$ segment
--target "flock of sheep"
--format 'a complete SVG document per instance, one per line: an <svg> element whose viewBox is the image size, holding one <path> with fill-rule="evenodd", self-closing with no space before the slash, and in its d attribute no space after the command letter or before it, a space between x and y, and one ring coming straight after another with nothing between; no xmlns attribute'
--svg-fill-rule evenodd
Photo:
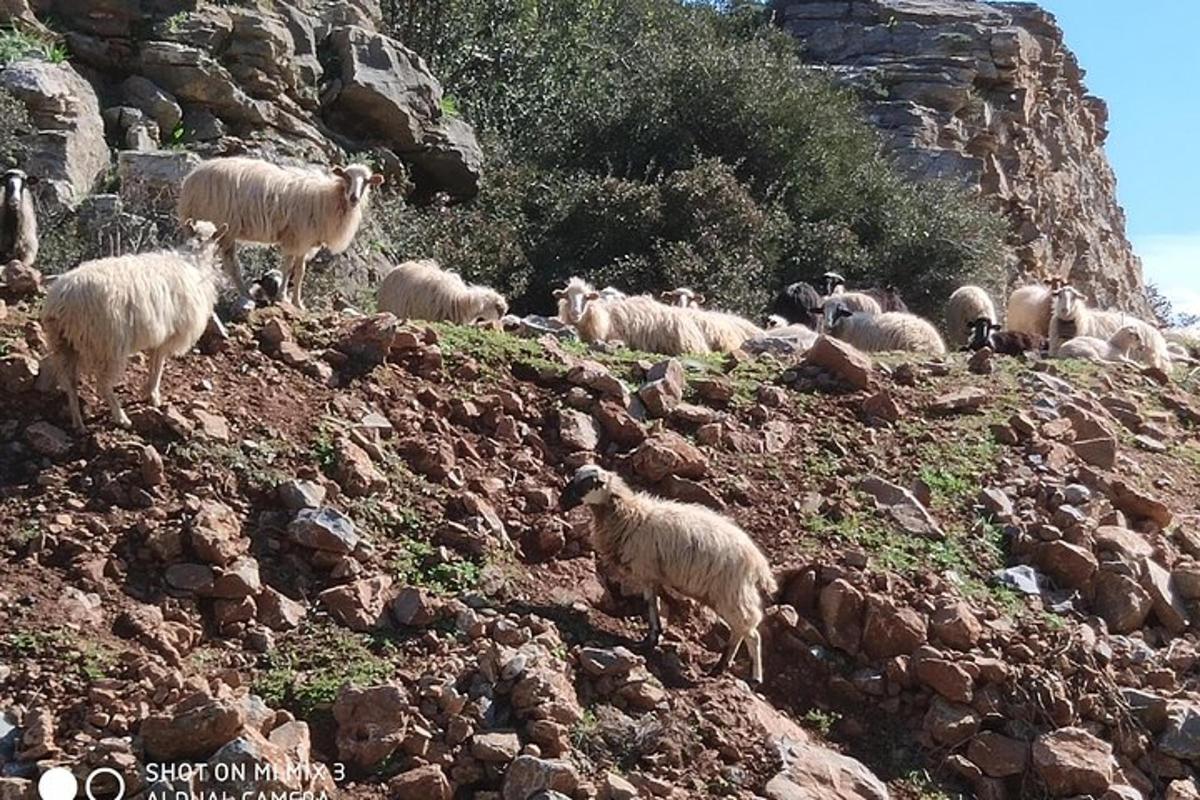
<svg viewBox="0 0 1200 800"><path fill-rule="evenodd" d="M243 296L284 297L302 308L301 287L308 259L323 247L337 254L351 245L372 191L384 179L362 164L322 171L277 166L252 158L218 158L200 164L182 183L177 209L187 240L175 249L87 261L51 282L41 318L51 350L39 384L46 390L56 380L66 393L74 427L85 429L78 394L79 373L91 373L116 425L130 424L114 392L133 353L146 352L150 363L144 398L156 407L161 401L160 382L166 358L184 353L198 341L215 310L222 270ZM824 332L866 352L903 351L942 357L948 347L933 324L910 312L894 288L849 291L841 275L826 272L822 292L806 282L793 283L778 294L765 327L730 313L704 308L704 298L684 287L652 297L628 295L612 286L599 291L577 276L556 292L558 324L572 327L585 342L620 342L634 349L671 355L729 352L778 339L803 352ZM770 565L749 536L730 520L702 506L668 501L632 490L619 476L595 466L580 467L562 494L563 509L587 503L594 516L594 541L599 559L644 594L649 606L649 646L656 645L662 629L657 601L664 587L691 597L714 609L730 627L732 637L715 671L726 669L744 642L748 644L754 681L762 680L762 597L776 592ZM949 297L944 314L952 347L1016 355L1034 351L1049 355L1164 367L1189 355L1151 324L1127 314L1088 307L1079 291L1057 279L1015 289L1007 303L1007 327L1002 329L994 302L981 287L963 286ZM401 264L386 275L378 288L378 308L403 318L468 324L509 320L507 300L491 287L472 285L428 259ZM30 189L37 179L13 169L4 174L0 230L0 259L32 265L37 253L36 217ZM239 241L278 245L284 258L284 270L248 286L238 266L236 248Z"/></svg>

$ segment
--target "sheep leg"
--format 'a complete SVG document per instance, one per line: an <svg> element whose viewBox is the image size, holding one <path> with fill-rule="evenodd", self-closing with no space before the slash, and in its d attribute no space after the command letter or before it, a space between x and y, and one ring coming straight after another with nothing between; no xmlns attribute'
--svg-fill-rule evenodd
<svg viewBox="0 0 1200 800"><path fill-rule="evenodd" d="M719 675L728 669L741 647L745 636L731 632L731 637L728 645L726 649L711 671L711 675Z"/></svg>
<svg viewBox="0 0 1200 800"><path fill-rule="evenodd" d="M241 297L246 297L249 293L236 255L236 239L226 238L219 242L219 251L224 270L233 282Z"/></svg>
<svg viewBox="0 0 1200 800"><path fill-rule="evenodd" d="M115 391L115 387L122 375L123 369L114 366L102 371L98 387L101 395L108 405L113 423L118 426L126 428L131 427L131 421L121 407L120 403Z"/></svg>
<svg viewBox="0 0 1200 800"><path fill-rule="evenodd" d="M77 432L81 433L86 432L81 411L78 389L78 359L72 354L62 354L58 367L61 371L60 376L60 385L67 394L70 413L73 425Z"/></svg>
<svg viewBox="0 0 1200 800"><path fill-rule="evenodd" d="M646 638L642 641L643 646L649 649L654 649L658 646L662 631L660 612L660 601L655 588L646 588L643 593L648 605L648 614L649 626Z"/></svg>
<svg viewBox="0 0 1200 800"><path fill-rule="evenodd" d="M298 308L303 309L304 307L301 296L301 291L302 283L305 273L307 256L305 253L292 257L292 264L290 270L292 274L292 304Z"/></svg>
<svg viewBox="0 0 1200 800"><path fill-rule="evenodd" d="M159 349L152 352L150 365L145 388L145 400L157 409L161 404L161 383L166 357L165 350Z"/></svg>
<svg viewBox="0 0 1200 800"><path fill-rule="evenodd" d="M763 679L763 664L762 641L761 635L757 629L753 629L745 636L748 640L747 646L752 660L752 683L757 685L762 683Z"/></svg>

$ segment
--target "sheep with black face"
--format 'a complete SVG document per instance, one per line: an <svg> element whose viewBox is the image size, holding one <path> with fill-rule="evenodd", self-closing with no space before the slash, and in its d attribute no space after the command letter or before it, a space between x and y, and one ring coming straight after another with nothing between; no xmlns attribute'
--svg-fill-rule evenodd
<svg viewBox="0 0 1200 800"><path fill-rule="evenodd" d="M38 183L38 177L28 175L20 169L9 169L3 175L3 200L0 204L0 263L5 264L15 260L27 267L32 265L36 258L39 245L36 214L32 194L28 188Z"/></svg>

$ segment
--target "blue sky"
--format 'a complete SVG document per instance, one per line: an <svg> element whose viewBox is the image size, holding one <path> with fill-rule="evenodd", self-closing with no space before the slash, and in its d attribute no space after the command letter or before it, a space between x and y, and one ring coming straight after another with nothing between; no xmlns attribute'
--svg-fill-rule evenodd
<svg viewBox="0 0 1200 800"><path fill-rule="evenodd" d="M1147 280L1157 284L1179 310L1200 314L1200 155L1195 148L1200 126L1200 49L1195 38L1200 26L1200 0L1042 0L1039 4L1055 15L1086 74L1085 82L1090 92L1107 100L1110 111L1110 134L1105 147L1117 176L1119 200L1127 212L1128 234L1143 262Z"/></svg>

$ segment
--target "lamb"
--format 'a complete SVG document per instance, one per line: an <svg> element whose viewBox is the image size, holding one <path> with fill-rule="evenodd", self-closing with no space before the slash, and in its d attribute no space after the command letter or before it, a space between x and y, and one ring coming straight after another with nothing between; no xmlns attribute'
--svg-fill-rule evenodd
<svg viewBox="0 0 1200 800"><path fill-rule="evenodd" d="M1028 352L1044 352L1048 346L1046 337L1021 331L1001 330L1001 326L986 317L980 317L973 322L971 335L965 348L974 351L987 347L997 354L1021 356Z"/></svg>
<svg viewBox="0 0 1200 800"><path fill-rule="evenodd" d="M980 319L986 319L990 325L997 321L995 306L985 290L977 286L970 285L961 287L953 292L948 300L945 312L947 336L952 344L963 344L967 342L972 332Z"/></svg>
<svg viewBox="0 0 1200 800"><path fill-rule="evenodd" d="M463 324L498 320L507 314L508 304L503 295L488 287L468 284L456 273L443 270L433 259L405 262L386 274L378 288L378 310L392 313L401 318L431 321L446 321Z"/></svg>
<svg viewBox="0 0 1200 800"><path fill-rule="evenodd" d="M37 256L39 245L36 214L32 194L29 189L40 181L36 176L30 176L20 169L9 169L3 175L3 203L0 207L0 263L6 264L15 260L27 267L32 266Z"/></svg>
<svg viewBox="0 0 1200 800"><path fill-rule="evenodd" d="M1106 340L1090 336L1076 336L1059 346L1056 357L1061 358L1075 358L1099 361L1134 363L1134 354L1142 354L1144 342L1141 334L1136 326L1130 325L1119 329Z"/></svg>
<svg viewBox="0 0 1200 800"><path fill-rule="evenodd" d="M242 157L217 158L201 163L183 180L178 205L179 218L207 219L229 227L220 244L220 254L226 271L244 298L248 293L235 253L238 241L279 245L285 261L283 295L290 296L291 303L303 309L301 289L307 260L322 246L337 255L350 245L360 225L371 187L379 186L385 179L362 164L331 168L329 175L306 169L281 167L261 160Z"/></svg>
<svg viewBox="0 0 1200 800"><path fill-rule="evenodd" d="M767 560L752 540L736 523L703 506L666 500L633 490L617 475L590 464L578 469L562 494L560 504L565 511L586 502L593 515L592 541L600 563L619 571L623 581L641 589L648 604L649 631L644 644L651 648L657 647L662 631L659 604L659 591L670 588L713 609L731 629L729 644L712 671L716 675L727 669L746 640L752 663L752 680L756 683L763 681L762 646L758 628L763 616L762 593L772 597L778 589Z"/></svg>
<svg viewBox="0 0 1200 800"><path fill-rule="evenodd" d="M665 304L686 308L700 308L706 301L705 296L694 291L686 287L680 287L672 290L661 292L658 298Z"/></svg>
<svg viewBox="0 0 1200 800"><path fill-rule="evenodd" d="M782 318L785 325L791 322L799 323L814 329L820 326L822 298L819 292L809 283L801 281L793 283L783 288L776 296L772 305L772 315Z"/></svg>
<svg viewBox="0 0 1200 800"><path fill-rule="evenodd" d="M1057 277L1053 277L1048 280L1048 285L1034 284L1019 287L1010 294L1006 310L1006 327L1008 331L1022 332L1039 336L1048 337L1053 307L1053 294L1064 285L1063 279Z"/></svg>
<svg viewBox="0 0 1200 800"><path fill-rule="evenodd" d="M589 342L618 340L635 349L672 355L691 353L704 354L710 352L708 341L696 317L686 309L664 305L645 295L607 301L587 283L578 277L570 279L565 289L555 291L561 321L575 327L583 340Z"/></svg>
<svg viewBox="0 0 1200 800"><path fill-rule="evenodd" d="M166 358L187 352L204 332L215 306L218 288L217 251L228 230L210 222L187 220L183 225L190 238L180 249L108 258L85 262L57 279L49 288L41 319L51 349L46 368L67 393L72 421L77 431L85 431L78 395L78 378L81 369L97 376L98 389L108 405L114 424L127 428L131 422L121 407L113 389L124 373L130 355L146 350L151 357L144 397L155 407L161 403L160 383Z"/></svg>
<svg viewBox="0 0 1200 800"><path fill-rule="evenodd" d="M886 312L876 315L852 311L842 306L836 305L827 309L827 326L832 335L849 343L860 350L871 352L898 350L924 353L936 356L944 355L946 351L945 345L933 325L920 317L902 312Z"/></svg>
<svg viewBox="0 0 1200 800"><path fill-rule="evenodd" d="M1082 293L1070 286L1063 286L1054 292L1054 306L1050 323L1049 354L1057 357L1061 344L1080 335L1106 340L1126 325L1135 327L1141 336L1145 363L1164 370L1169 366L1170 356L1165 339L1156 327L1142 320L1122 312L1101 310L1089 307L1082 299Z"/></svg>

